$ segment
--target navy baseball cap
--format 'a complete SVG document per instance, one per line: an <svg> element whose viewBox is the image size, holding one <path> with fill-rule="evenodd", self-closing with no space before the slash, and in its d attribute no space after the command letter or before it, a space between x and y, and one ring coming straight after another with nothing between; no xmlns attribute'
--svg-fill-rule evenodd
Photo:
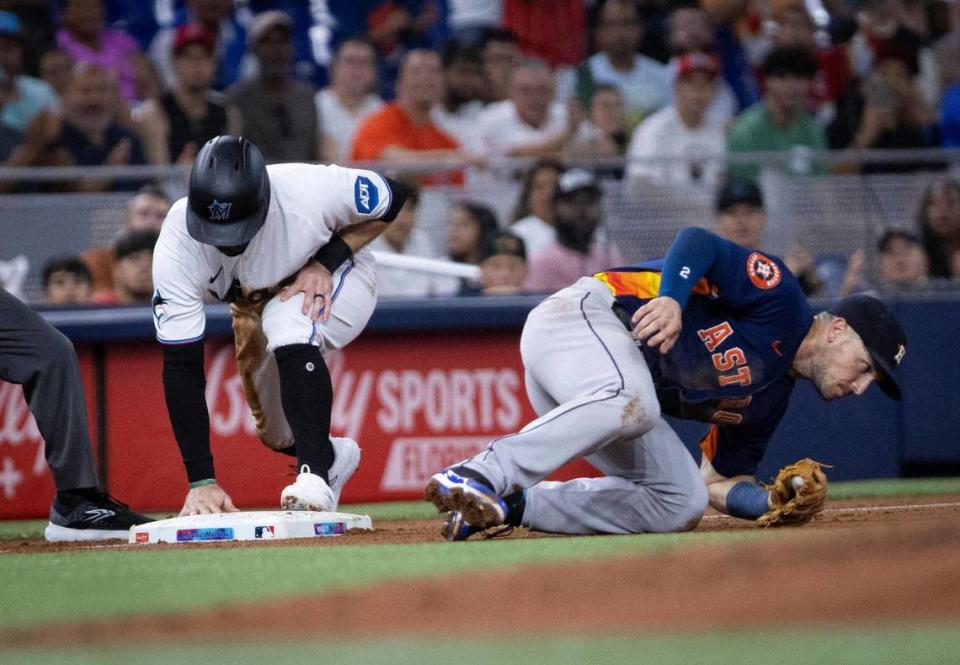
<svg viewBox="0 0 960 665"><path fill-rule="evenodd" d="M480 259L482 261L497 255L505 255L516 256L526 261L526 249L523 240L515 234L505 230L500 230L487 234L484 238L481 247Z"/></svg>
<svg viewBox="0 0 960 665"><path fill-rule="evenodd" d="M722 212L738 204L746 204L763 210L763 195L755 182L747 178L734 176L721 187L717 194L716 207L716 212Z"/></svg>
<svg viewBox="0 0 960 665"><path fill-rule="evenodd" d="M899 402L902 398L901 388L895 374L906 353L907 339L901 324L891 309L881 301L871 296L863 295L853 295L826 309L830 313L842 318L857 332L870 354L877 370L877 385L889 396Z"/></svg>

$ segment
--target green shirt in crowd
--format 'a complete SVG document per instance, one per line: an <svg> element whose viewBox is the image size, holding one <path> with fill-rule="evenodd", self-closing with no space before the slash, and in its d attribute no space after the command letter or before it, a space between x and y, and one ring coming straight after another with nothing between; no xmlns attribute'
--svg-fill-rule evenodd
<svg viewBox="0 0 960 665"><path fill-rule="evenodd" d="M788 151L796 146L806 146L815 150L825 149L827 145L825 132L809 113L803 113L785 127L777 125L767 111L766 106L761 102L750 107L737 117L728 131L728 152ZM787 170L800 174L822 174L826 171L821 163L801 159L795 165L792 159ZM756 179L761 169L757 166L742 164L730 166L730 174Z"/></svg>

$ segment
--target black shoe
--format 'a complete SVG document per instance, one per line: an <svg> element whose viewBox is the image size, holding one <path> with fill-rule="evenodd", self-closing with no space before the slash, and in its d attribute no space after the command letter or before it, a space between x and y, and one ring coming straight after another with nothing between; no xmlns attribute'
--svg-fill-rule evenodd
<svg viewBox="0 0 960 665"><path fill-rule="evenodd" d="M150 518L130 510L128 506L118 501L105 492L96 492L69 507L56 497L51 505L49 521L44 533L46 540L51 542L88 541L115 539L127 540L130 527L154 521Z"/></svg>

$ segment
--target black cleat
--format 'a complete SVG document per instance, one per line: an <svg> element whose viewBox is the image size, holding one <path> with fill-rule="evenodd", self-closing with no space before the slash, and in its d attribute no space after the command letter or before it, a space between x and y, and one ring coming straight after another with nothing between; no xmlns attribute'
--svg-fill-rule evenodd
<svg viewBox="0 0 960 665"><path fill-rule="evenodd" d="M154 521L150 518L130 510L128 506L118 501L105 492L96 492L92 498L84 498L71 508L67 507L58 499L54 499L50 511L49 521L44 533L46 540L52 542L89 541L116 539L127 540L130 527Z"/></svg>

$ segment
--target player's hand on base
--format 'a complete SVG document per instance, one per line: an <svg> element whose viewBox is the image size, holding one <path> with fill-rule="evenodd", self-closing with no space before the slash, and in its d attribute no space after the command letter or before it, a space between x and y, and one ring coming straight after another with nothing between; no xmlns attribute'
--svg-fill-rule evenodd
<svg viewBox="0 0 960 665"><path fill-rule="evenodd" d="M189 489L180 516L229 512L238 512L231 499L219 485L215 483Z"/></svg>
<svg viewBox="0 0 960 665"><path fill-rule="evenodd" d="M662 354L666 354L674 345L680 333L682 327L681 308L677 301L669 297L658 297L651 300L639 308L632 317L633 329L633 336L648 346L654 348L658 348Z"/></svg>
<svg viewBox="0 0 960 665"><path fill-rule="evenodd" d="M312 260L296 274L295 281L281 291L280 296L281 301L285 301L302 292L304 296L301 312L313 321L321 318L324 322L328 321L332 304L332 275L326 267Z"/></svg>

